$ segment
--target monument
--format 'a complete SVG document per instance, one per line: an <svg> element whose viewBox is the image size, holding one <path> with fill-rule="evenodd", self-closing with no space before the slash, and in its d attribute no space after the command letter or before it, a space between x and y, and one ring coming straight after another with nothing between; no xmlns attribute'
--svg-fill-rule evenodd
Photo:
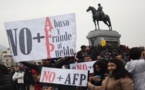
<svg viewBox="0 0 145 90"><path fill-rule="evenodd" d="M89 41L89 45L91 46L95 46L99 44L100 44L101 37L102 39L103 37L106 41L108 45L109 44L117 46L121 45L120 44L120 39L121 35L116 31L113 31L112 28L111 21L109 15L108 15L103 12L103 8L100 3L99 5L98 3L98 7L97 11L94 7L90 6L89 7L86 11L89 12L87 11L91 11L92 13L92 18L95 26L95 30L90 31L87 36L87 38ZM99 25L99 21L102 21L108 26L109 30L104 30L100 29ZM97 26L96 24L97 21Z"/></svg>

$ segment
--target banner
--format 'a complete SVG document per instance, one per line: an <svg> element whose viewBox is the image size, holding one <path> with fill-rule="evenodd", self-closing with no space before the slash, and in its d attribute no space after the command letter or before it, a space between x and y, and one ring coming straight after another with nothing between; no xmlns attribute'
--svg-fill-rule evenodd
<svg viewBox="0 0 145 90"><path fill-rule="evenodd" d="M87 86L88 76L88 71L86 70L77 70L63 69L49 68L43 67L41 71L41 73L40 82L45 83L61 84L65 85L78 86Z"/></svg>
<svg viewBox="0 0 145 90"><path fill-rule="evenodd" d="M90 62L86 62L78 63L70 64L70 69L84 70L89 70L91 74L92 73L94 72L93 67L93 66L96 61L92 61Z"/></svg>
<svg viewBox="0 0 145 90"><path fill-rule="evenodd" d="M15 61L17 62L21 61L36 60L50 58L54 58L68 56L73 56L75 51L76 45L76 29L75 14L73 13L71 14L70 14L55 16L48 17L36 19L26 20L19 21L7 22L4 23L8 37L9 42L12 53Z"/></svg>

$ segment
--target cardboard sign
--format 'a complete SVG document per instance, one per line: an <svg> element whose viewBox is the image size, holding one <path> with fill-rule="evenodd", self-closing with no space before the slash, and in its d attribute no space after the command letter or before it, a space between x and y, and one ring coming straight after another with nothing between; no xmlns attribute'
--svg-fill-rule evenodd
<svg viewBox="0 0 145 90"><path fill-rule="evenodd" d="M78 63L70 64L70 69L84 70L89 70L91 74L92 73L94 72L93 67L93 66L96 61L92 61L90 62L86 62Z"/></svg>
<svg viewBox="0 0 145 90"><path fill-rule="evenodd" d="M36 60L50 58L54 58L68 56L73 56L75 51L76 45L76 29L75 14L73 13L71 14L70 14L55 16L48 17L36 19L26 20L19 21L9 22L4 23L8 37L9 42L12 53L15 61L17 62L21 61Z"/></svg>
<svg viewBox="0 0 145 90"><path fill-rule="evenodd" d="M67 85L78 86L87 86L88 75L88 71L86 70L77 70L63 69L49 68L43 67L41 73L40 82L45 83L61 84Z"/></svg>

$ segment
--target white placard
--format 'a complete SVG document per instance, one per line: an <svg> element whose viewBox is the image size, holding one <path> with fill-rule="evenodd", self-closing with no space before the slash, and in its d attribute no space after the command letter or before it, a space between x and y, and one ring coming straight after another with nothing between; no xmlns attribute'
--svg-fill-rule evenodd
<svg viewBox="0 0 145 90"><path fill-rule="evenodd" d="M40 82L45 83L61 84L65 85L78 86L87 86L88 76L88 71L86 70L75 70L67 69L63 69L49 68L43 67L41 73Z"/></svg>
<svg viewBox="0 0 145 90"><path fill-rule="evenodd" d="M8 37L9 42L14 59L16 62L23 61L36 60L50 58L54 58L68 56L73 56L75 51L76 45L76 29L75 14L73 13L69 14L62 15L54 16L53 16L41 18L28 20L15 21L11 22L6 22L4 23L5 27Z"/></svg>
<svg viewBox="0 0 145 90"><path fill-rule="evenodd" d="M91 74L92 73L94 72L93 67L93 66L96 61L92 61L90 62L84 62L80 63L70 64L70 69L84 70L89 70Z"/></svg>

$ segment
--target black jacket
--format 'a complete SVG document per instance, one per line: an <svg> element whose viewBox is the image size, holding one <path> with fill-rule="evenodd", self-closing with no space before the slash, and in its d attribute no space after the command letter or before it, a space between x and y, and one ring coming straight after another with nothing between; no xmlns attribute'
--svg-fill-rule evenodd
<svg viewBox="0 0 145 90"><path fill-rule="evenodd" d="M24 75L24 81L25 85L33 85L34 83L34 82L31 70L30 68L26 67L24 70L25 74Z"/></svg>
<svg viewBox="0 0 145 90"><path fill-rule="evenodd" d="M12 87L12 79L10 75L4 75L0 77L0 90L13 90Z"/></svg>
<svg viewBox="0 0 145 90"><path fill-rule="evenodd" d="M20 62L23 64L28 67L37 71L37 73L38 71L40 75L41 72L41 68L44 67L49 67L56 68L60 68L74 58L75 57L68 57L63 60L61 60L55 64L51 64L46 66L40 66L29 63L25 62Z"/></svg>

